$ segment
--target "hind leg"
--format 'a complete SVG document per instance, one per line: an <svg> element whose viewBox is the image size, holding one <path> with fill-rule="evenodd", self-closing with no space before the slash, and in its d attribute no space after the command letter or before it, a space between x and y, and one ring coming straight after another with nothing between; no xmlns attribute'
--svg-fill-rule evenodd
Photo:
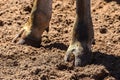
<svg viewBox="0 0 120 80"><path fill-rule="evenodd" d="M50 19L51 19L52 9L52 0L34 0L34 2L32 10L31 15L27 22L23 27L23 28L19 34L13 39L13 42L15 42L18 37L22 37L21 38L18 42L17 40L17 44L25 44L30 45L36 47L40 47L41 40L41 36L45 29L46 30L48 31Z"/></svg>
<svg viewBox="0 0 120 80"><path fill-rule="evenodd" d="M76 7L77 7L76 11L77 15L75 24L73 30L72 36L72 40L67 50L65 57L65 61L69 61L70 55L73 54L74 54L75 60L74 59L75 66L83 66L89 63L91 58L90 55L91 57L91 48L92 42L94 38L94 34L92 22L90 10L90 0L76 0Z"/></svg>

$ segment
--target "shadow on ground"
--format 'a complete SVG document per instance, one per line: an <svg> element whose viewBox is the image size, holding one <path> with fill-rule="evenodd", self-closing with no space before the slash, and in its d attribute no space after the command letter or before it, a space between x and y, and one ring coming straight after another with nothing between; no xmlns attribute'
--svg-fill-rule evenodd
<svg viewBox="0 0 120 80"><path fill-rule="evenodd" d="M107 2L111 2L114 1L118 3L116 4L120 4L120 0L103 0Z"/></svg>
<svg viewBox="0 0 120 80"><path fill-rule="evenodd" d="M93 52L93 57L92 64L98 65L102 65L106 67L106 68L109 72L110 73L106 75L111 76L113 77L117 80L119 80L120 78L120 56L110 55L106 53L97 52ZM65 44L61 43L55 43L51 44L43 47L45 48L52 49L52 48L56 48L62 50L67 50L67 46Z"/></svg>
<svg viewBox="0 0 120 80"><path fill-rule="evenodd" d="M120 56L110 55L106 53L98 52L93 52L93 57L92 64L98 65L102 65L106 67L105 68L109 71L109 73L104 75L104 76L101 77L101 79L103 79L107 76L111 76L115 78L117 80L119 80L120 78ZM67 50L67 46L65 44L61 43L55 43L48 45L43 48L53 49L51 48L56 48L62 50ZM62 68L61 65L59 65L60 67L60 69L67 69L69 68L65 65L62 65ZM70 70L72 68L73 70L73 67L70 67Z"/></svg>
<svg viewBox="0 0 120 80"><path fill-rule="evenodd" d="M97 52L93 52L93 57L92 64L98 65L102 65L106 67L106 68L109 72L110 73L106 75L111 76L113 77L117 80L119 80L120 78L120 56L110 55L106 53ZM65 44L61 43L55 43L48 45L43 48L53 49L51 48L56 48L62 50L67 50L67 46Z"/></svg>
<svg viewBox="0 0 120 80"><path fill-rule="evenodd" d="M120 78L120 56L109 55L104 53L98 52L93 52L93 63L92 64L102 65L106 67L106 68L109 72L108 76L112 76L117 80L119 80Z"/></svg>
<svg viewBox="0 0 120 80"><path fill-rule="evenodd" d="M50 49L55 48L62 50L67 50L68 47L64 44L62 43L56 43L56 42L42 47Z"/></svg>

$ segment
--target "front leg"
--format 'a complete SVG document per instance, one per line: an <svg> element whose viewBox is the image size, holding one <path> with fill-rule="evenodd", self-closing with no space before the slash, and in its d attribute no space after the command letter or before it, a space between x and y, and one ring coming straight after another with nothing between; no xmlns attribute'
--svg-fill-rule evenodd
<svg viewBox="0 0 120 80"><path fill-rule="evenodd" d="M17 41L17 44L25 44L30 45L36 47L40 47L41 40L41 36L45 29L47 32L49 28L49 23L51 18L52 10L52 0L34 0L34 2L32 10L31 15L27 22L23 27L23 28L20 32L13 40L14 43L16 41L18 37L21 37L20 40Z"/></svg>
<svg viewBox="0 0 120 80"><path fill-rule="evenodd" d="M75 59L74 61L75 65L76 66L83 66L89 63L91 58L90 55L91 57L91 48L92 42L94 39L94 34L92 22L90 10L90 0L77 0L76 3L76 7L77 7L76 11L77 15L75 24L73 30L72 36L72 40L67 50L65 57L65 61L69 61L70 56L73 52Z"/></svg>

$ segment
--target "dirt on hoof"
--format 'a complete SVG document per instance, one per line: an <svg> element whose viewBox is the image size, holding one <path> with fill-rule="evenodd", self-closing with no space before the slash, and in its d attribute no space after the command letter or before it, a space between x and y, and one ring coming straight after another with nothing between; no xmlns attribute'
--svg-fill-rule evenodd
<svg viewBox="0 0 120 80"><path fill-rule="evenodd" d="M68 63L64 63L64 56L69 44L69 42L71 39L71 34L75 19L75 1L71 2L69 2L63 5L62 0L53 0L53 11L49 32L45 32L42 36L42 40L41 47L39 48L23 45L18 45L14 43L12 43L12 40L21 29L24 24L27 20L30 15L30 12L33 5L32 4L32 0L0 0L0 80L120 80L120 1L118 0L92 0L91 5L92 18L94 27L96 44L95 45L94 44L92 49L93 53L93 58L92 63L83 67L74 67L72 62Z"/></svg>

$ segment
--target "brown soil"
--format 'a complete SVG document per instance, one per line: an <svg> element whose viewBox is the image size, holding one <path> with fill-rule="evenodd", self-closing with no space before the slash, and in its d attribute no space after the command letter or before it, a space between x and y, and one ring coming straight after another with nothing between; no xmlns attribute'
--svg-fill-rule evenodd
<svg viewBox="0 0 120 80"><path fill-rule="evenodd" d="M91 64L83 67L76 67L76 68L72 65L72 61L71 63L64 63L64 59L63 59L68 46L71 39L71 32L75 18L75 2L66 4L63 7L63 4L61 0L53 0L53 13L49 33L45 32L44 33L42 39L42 43L40 48L35 48L30 46L22 45L16 45L15 43L11 43L12 40L22 27L22 26L27 20L30 15L31 8L32 6L32 1L34 0L0 0L0 80L120 80L120 0L92 0L92 16L94 27L96 44L93 47L93 60Z"/></svg>

